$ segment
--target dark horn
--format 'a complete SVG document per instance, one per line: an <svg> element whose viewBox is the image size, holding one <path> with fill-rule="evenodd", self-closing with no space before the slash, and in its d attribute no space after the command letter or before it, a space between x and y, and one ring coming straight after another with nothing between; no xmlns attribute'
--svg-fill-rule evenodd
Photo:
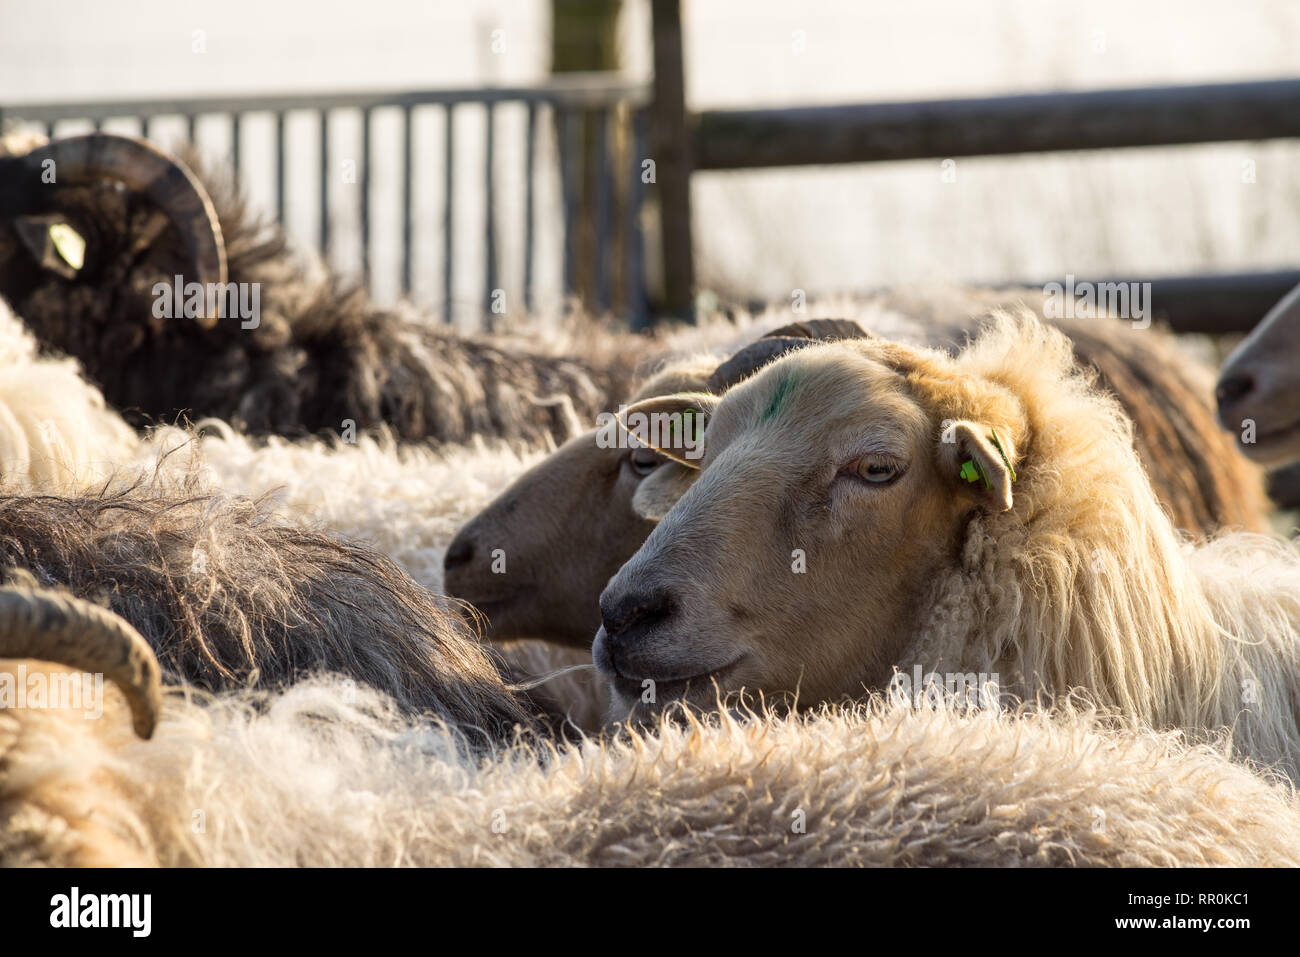
<svg viewBox="0 0 1300 957"><path fill-rule="evenodd" d="M54 211L54 184L43 182L44 161L53 160L57 185L79 185L106 179L115 180L152 201L167 216L183 240L194 272L186 278L205 284L227 282L226 256L221 228L213 203L202 184L186 165L144 140L115 134L93 133L51 141L19 157L5 157L0 163L0 218ZM216 317L200 317L213 322Z"/></svg>
<svg viewBox="0 0 1300 957"><path fill-rule="evenodd" d="M729 359L720 364L708 378L706 385L708 392L718 394L744 380L783 354L822 341L849 339L874 338L872 334L851 320L841 319L814 319L789 324L774 330L739 351Z"/></svg>

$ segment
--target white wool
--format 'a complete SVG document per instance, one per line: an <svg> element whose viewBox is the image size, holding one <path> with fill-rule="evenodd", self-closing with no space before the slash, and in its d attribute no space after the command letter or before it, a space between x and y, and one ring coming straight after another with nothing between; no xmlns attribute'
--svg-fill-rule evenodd
<svg viewBox="0 0 1300 957"><path fill-rule="evenodd" d="M204 703L171 695L154 741L130 739L116 710L99 723L29 711L0 716L0 806L14 826L0 836L0 862L7 864L147 863L220 866L643 865L1300 865L1300 820L1294 792L1253 775L1208 747L1185 748L1174 735L1107 729L1093 714L966 715L880 704L798 718L732 718L669 724L615 741L587 740L561 753L508 749L482 760L467 758L442 726L404 719L379 695L322 678L272 696L226 695Z"/></svg>
<svg viewBox="0 0 1300 957"><path fill-rule="evenodd" d="M330 533L371 544L402 566L416 581L433 591L441 591L443 553L457 530L517 475L549 450L521 451L481 440L470 446L449 446L438 450L399 444L389 436L359 435L354 444L316 439L293 442L275 437L256 442L217 421L200 423L206 433L198 442L202 467L209 482L229 493L252 497L269 496L279 514ZM194 441L191 432L170 427L156 430L142 448L139 466L148 467L160 456ZM166 459L183 474L189 467L189 456L182 453Z"/></svg>
<svg viewBox="0 0 1300 957"><path fill-rule="evenodd" d="M232 693L212 699L169 698L159 733L150 743L102 733L105 723L67 722L36 713L0 715L0 796L25 803L13 821L39 833L0 835L4 863L196 863L231 866L303 864L1008 863L1300 865L1300 815L1294 793L1228 762L1208 748L1184 749L1172 735L1102 731L1093 718L979 717L862 711L812 717L669 727L616 744L591 741L539 764L522 752L505 752L480 765L464 759L446 728L401 718L383 697L337 678L321 678L268 697ZM208 482L235 494L270 495L283 515L378 546L430 589L441 590L443 551L456 530L548 449L521 452L485 442L436 450L398 445L386 437L342 441L255 441L210 422L197 447ZM139 443L68 360L39 359L32 339L0 302L0 461L5 479L49 491L67 491L117 468L122 479L192 439L190 433L165 427ZM678 353L729 349L798 316L775 312L662 333L659 341ZM892 339L917 342L925 331L899 314L856 301L806 314L855 318ZM48 418L55 424L57 456L32 456L31 424ZM91 827L111 830L117 839L97 858ZM84 794L98 815L62 816ZM795 838L789 824L795 810L807 812L808 830ZM181 453L163 467L183 472L188 456Z"/></svg>
<svg viewBox="0 0 1300 957"><path fill-rule="evenodd" d="M82 486L104 480L116 464L128 460L138 440L119 415L107 409L101 392L83 379L78 362L72 359L41 357L35 339L0 299L0 482L10 488L44 490Z"/></svg>

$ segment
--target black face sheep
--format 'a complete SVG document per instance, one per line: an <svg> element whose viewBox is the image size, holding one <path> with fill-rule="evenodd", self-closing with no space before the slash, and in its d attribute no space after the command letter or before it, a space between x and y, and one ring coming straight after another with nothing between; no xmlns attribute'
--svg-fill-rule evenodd
<svg viewBox="0 0 1300 957"><path fill-rule="evenodd" d="M560 356L455 333L373 305L365 294L330 276L314 279L288 250L281 229L255 221L234 191L210 177L206 187L177 159L160 171L157 151L138 143L130 149L105 145L122 138L96 134L47 144L29 156L6 158L38 183L41 157L113 156L114 164L62 160L58 181L39 185L39 212L27 201L0 206L0 292L46 346L77 358L111 403L135 423L216 416L255 434L298 434L388 426L399 439L453 442L479 435L529 442L565 440L575 416L589 418L626 390L636 359L611 346L604 360ZM49 250L43 230L54 220L70 225L85 241L84 262L77 269ZM203 286L202 309L186 290L189 283L220 283L210 304ZM150 164L147 174L130 167L136 155ZM224 273L213 268L215 249L224 255Z"/></svg>

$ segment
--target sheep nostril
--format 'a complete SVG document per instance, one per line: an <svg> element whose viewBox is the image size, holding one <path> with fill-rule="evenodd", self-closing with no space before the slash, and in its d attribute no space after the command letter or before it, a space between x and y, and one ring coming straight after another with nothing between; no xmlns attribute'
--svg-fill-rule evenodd
<svg viewBox="0 0 1300 957"><path fill-rule="evenodd" d="M635 593L611 602L602 599L600 606L607 639L611 641L622 641L632 637L634 633L643 631L671 616L674 610L674 601L667 591L657 590L649 593Z"/></svg>
<svg viewBox="0 0 1300 957"><path fill-rule="evenodd" d="M1216 389L1216 397L1221 408L1240 401L1255 389L1255 382L1252 376L1246 373L1232 375L1220 380Z"/></svg>
<svg viewBox="0 0 1300 957"><path fill-rule="evenodd" d="M472 560L474 553L474 547L472 541L456 539L449 547L444 558L444 570L449 571L464 566Z"/></svg>

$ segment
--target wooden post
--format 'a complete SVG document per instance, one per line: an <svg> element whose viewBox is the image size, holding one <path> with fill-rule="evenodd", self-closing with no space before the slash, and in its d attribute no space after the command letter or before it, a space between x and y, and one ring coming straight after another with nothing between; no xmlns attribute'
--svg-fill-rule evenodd
<svg viewBox="0 0 1300 957"><path fill-rule="evenodd" d="M566 294L576 294L592 310L600 309L597 261L604 253L599 249L596 225L600 168L607 145L600 137L598 110L576 108L556 112L558 136L569 136L563 147L569 151L565 159L574 178L572 217L567 221L572 230L573 269L566 280ZM623 0L552 0L552 74L593 71L612 72L620 68L618 22Z"/></svg>
<svg viewBox="0 0 1300 957"><path fill-rule="evenodd" d="M664 279L663 311L671 315L694 320L694 287L690 192L692 161L684 98L683 43L679 0L652 0L654 81L651 110L652 150L658 192Z"/></svg>

